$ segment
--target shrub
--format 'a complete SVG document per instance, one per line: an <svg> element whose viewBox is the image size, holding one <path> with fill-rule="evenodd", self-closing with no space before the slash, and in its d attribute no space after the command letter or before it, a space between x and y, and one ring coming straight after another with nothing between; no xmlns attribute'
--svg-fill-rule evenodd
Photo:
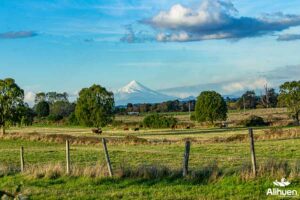
<svg viewBox="0 0 300 200"><path fill-rule="evenodd" d="M246 119L241 122L241 125L248 127L259 126L265 126L269 124L263 120L265 119L262 119L264 118L257 116L254 115L250 116L250 117Z"/></svg>
<svg viewBox="0 0 300 200"><path fill-rule="evenodd" d="M196 117L194 111L190 116L190 120L192 121L196 121Z"/></svg>
<svg viewBox="0 0 300 200"><path fill-rule="evenodd" d="M63 119L63 117L59 115L56 115L52 114L47 117L48 120L53 122L57 122Z"/></svg>
<svg viewBox="0 0 300 200"><path fill-rule="evenodd" d="M76 113L72 113L68 116L67 121L68 125L79 125L79 123L75 114Z"/></svg>
<svg viewBox="0 0 300 200"><path fill-rule="evenodd" d="M177 123L177 119L171 116L165 116L156 114L152 114L145 117L143 121L144 126L150 128L171 128L171 127L176 125Z"/></svg>

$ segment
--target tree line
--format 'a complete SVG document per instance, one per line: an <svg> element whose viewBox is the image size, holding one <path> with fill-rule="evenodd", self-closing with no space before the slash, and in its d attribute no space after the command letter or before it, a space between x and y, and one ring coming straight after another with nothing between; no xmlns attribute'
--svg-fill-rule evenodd
<svg viewBox="0 0 300 200"><path fill-rule="evenodd" d="M269 88L266 86L263 94L258 95L253 91L246 91L241 97L237 98L228 98L230 97L225 98L225 101L229 110L234 110L262 108L271 108L278 107L282 106L278 104L278 98L279 94L275 90L274 88ZM116 107L115 112L117 114L121 114L125 115L132 112L145 113L157 112L161 113L168 112L180 112L195 111L196 100L183 101L175 100L171 100L173 101L168 101L160 103L152 103L154 104L147 103L135 104L129 103L125 106Z"/></svg>
<svg viewBox="0 0 300 200"><path fill-rule="evenodd" d="M196 100L184 101L175 100L173 101L168 101L160 103L152 103L154 104L146 103L136 104L128 103L126 107L120 106L115 108L115 113L117 114L121 114L125 115L131 112L147 113L148 112L157 112L161 113L168 112L182 112L193 111L195 108Z"/></svg>
<svg viewBox="0 0 300 200"><path fill-rule="evenodd" d="M229 99L231 98L226 98L226 101L229 109L233 110L237 109L239 110L246 109L265 108L270 108L281 107L278 100L279 94L277 93L276 92L274 88L270 88L265 87L265 90L264 94L258 95L253 90L251 91L246 91L241 97L237 98Z"/></svg>
<svg viewBox="0 0 300 200"><path fill-rule="evenodd" d="M115 108L114 97L112 92L108 91L103 87L99 85L93 85L88 88L84 88L79 92L79 96L75 102L70 102L67 93L59 93L55 92L41 93L36 94L35 103L34 107L30 108L24 101L24 91L16 83L14 79L8 78L0 81L0 128L2 128L2 133L5 134L5 129L10 126L19 125L31 125L35 120L40 121L44 120L57 122L65 120L67 124L88 126L89 127L103 127L113 122L115 114L119 113L134 112L178 112L190 110L194 112L193 116L198 122L207 121L213 123L218 120L226 120L228 109L250 109L260 107L277 107L275 106L287 107L292 118L299 124L300 102L300 81L287 82L281 85L278 95L273 88L270 89L266 88L264 95L257 96L254 91L247 91L239 99L224 99L221 95L214 91L205 91L200 94L196 101L183 102L177 101L170 101L157 104L137 104L139 105L128 104L126 108ZM172 120L156 116L148 118L149 124L158 119L163 119L165 122L161 124L175 124Z"/></svg>

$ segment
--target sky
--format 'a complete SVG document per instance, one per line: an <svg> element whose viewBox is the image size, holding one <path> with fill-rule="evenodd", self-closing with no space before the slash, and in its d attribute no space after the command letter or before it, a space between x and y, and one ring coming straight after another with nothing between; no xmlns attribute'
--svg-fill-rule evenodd
<svg viewBox="0 0 300 200"><path fill-rule="evenodd" d="M67 92L72 95L76 95L81 88L97 83L112 91L116 90L132 80L136 80L150 88L172 95L180 97L195 96L203 89L216 90L224 95L236 94L246 90L262 90L266 83L271 87L278 87L282 82L299 79L300 71L300 1L296 0L283 1L275 0L254 1L250 0L159 0L152 1L143 0L0 0L0 79L8 77L14 78L19 85L26 91L26 102L32 102L36 92L49 91Z"/></svg>

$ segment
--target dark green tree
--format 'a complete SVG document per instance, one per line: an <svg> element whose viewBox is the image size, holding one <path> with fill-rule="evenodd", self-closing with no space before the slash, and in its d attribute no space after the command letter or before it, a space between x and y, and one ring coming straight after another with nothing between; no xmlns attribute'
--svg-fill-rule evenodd
<svg viewBox="0 0 300 200"><path fill-rule="evenodd" d="M106 126L108 123L112 122L114 115L114 97L113 93L106 90L105 88L98 85L94 85L89 88L85 88L80 91L75 111L76 117L81 125L92 127L93 126L98 128Z"/></svg>
<svg viewBox="0 0 300 200"><path fill-rule="evenodd" d="M227 105L225 101L221 95L214 91L204 91L198 96L195 109L195 119L199 122L205 122L207 121L213 124L217 120L226 120L227 118L227 111L228 113Z"/></svg>
<svg viewBox="0 0 300 200"><path fill-rule="evenodd" d="M52 115L59 116L63 118L64 117L68 117L69 115L75 111L75 104L67 101L55 101L50 107L50 114Z"/></svg>
<svg viewBox="0 0 300 200"><path fill-rule="evenodd" d="M16 84L14 79L8 78L7 79L1 80L0 81L0 128L2 128L2 132L3 136L5 133L5 129L9 124L18 123L21 114L20 109L24 104L24 91Z"/></svg>
<svg viewBox="0 0 300 200"><path fill-rule="evenodd" d="M24 105L20 107L21 117L21 121L20 119L21 125L25 126L29 126L33 124L34 120L35 114L34 110L28 106L29 105L25 103Z"/></svg>
<svg viewBox="0 0 300 200"><path fill-rule="evenodd" d="M37 103L34 108L36 113L38 117L45 117L49 116L50 112L50 107L49 103L45 101L40 101L42 102Z"/></svg>
<svg viewBox="0 0 300 200"><path fill-rule="evenodd" d="M291 82L287 82L280 86L279 104L282 106L286 106L290 112L297 125L299 125L299 121L300 105L300 81L293 81Z"/></svg>
<svg viewBox="0 0 300 200"><path fill-rule="evenodd" d="M79 125L79 123L75 114L75 112L72 113L68 116L67 121L68 125Z"/></svg>

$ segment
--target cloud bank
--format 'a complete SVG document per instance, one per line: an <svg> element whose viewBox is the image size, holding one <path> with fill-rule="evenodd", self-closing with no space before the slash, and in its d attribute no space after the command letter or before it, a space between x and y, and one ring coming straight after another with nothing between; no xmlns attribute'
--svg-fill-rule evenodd
<svg viewBox="0 0 300 200"><path fill-rule="evenodd" d="M266 84L271 87L277 88L282 84L287 81L299 80L300 72L300 65L289 65L291 66L278 67L273 70L269 71L265 71L249 77L239 77L233 80L227 81L219 81L221 82L203 84L187 86L170 88L159 90L164 94L176 96L183 98L190 96L197 96L201 91L210 90L214 90L224 95L235 96L239 96L247 90L253 90L257 92L261 92Z"/></svg>
<svg viewBox="0 0 300 200"><path fill-rule="evenodd" d="M15 32L10 32L0 33L0 39L14 39L27 38L34 37L38 35L36 32L32 31L19 31Z"/></svg>
<svg viewBox="0 0 300 200"><path fill-rule="evenodd" d="M231 94L237 92L249 90L255 90L264 88L264 87L268 82L266 78L258 78L254 79L244 80L239 81L235 81L231 83L225 84L227 85L222 86L223 93L227 94Z"/></svg>
<svg viewBox="0 0 300 200"><path fill-rule="evenodd" d="M157 32L156 37L157 41L170 42L176 41L176 42L199 41L217 39L239 39L251 37L256 37L266 35L270 35L276 32L282 31L291 27L300 26L300 15L291 15L281 13L269 14L259 17L238 16L238 11L230 1L214 0L203 0L198 8L191 8L178 4L172 6L169 10L161 11L156 15L149 19L143 20L140 22L152 27Z"/></svg>
<svg viewBox="0 0 300 200"><path fill-rule="evenodd" d="M300 40L300 34L282 34L284 35L279 35L278 39L276 40L281 41L289 41Z"/></svg>
<svg viewBox="0 0 300 200"><path fill-rule="evenodd" d="M159 90L165 94L175 96L182 98L185 98L191 96L198 96L200 92L208 90L213 90L218 92L222 94L223 95L233 96L235 97L239 96L244 92L248 90L252 90L259 91L263 89L266 84L273 85L264 77L253 77L251 78L245 79L247 78L242 79L238 79L230 81L219 81L221 82L203 84L188 86L178 87Z"/></svg>

